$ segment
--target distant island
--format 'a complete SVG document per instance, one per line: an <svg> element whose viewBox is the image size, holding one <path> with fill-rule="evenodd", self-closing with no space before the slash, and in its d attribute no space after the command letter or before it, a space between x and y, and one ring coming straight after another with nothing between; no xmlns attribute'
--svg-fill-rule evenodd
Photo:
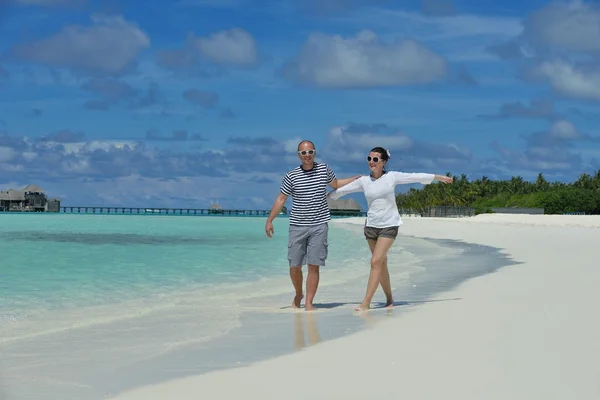
<svg viewBox="0 0 600 400"><path fill-rule="evenodd" d="M400 209L424 210L429 207L473 207L476 214L495 212L494 209L503 208L544 209L543 214L568 214L573 213L600 214L600 169L592 175L584 173L575 181L570 183L560 182L548 182L541 172L534 182L525 181L521 176L514 176L508 180L491 180L485 177L471 181L464 174L459 177L453 175L454 183L450 185L438 183L427 185L420 189L411 188L407 193L398 194L395 201ZM453 176L449 172L446 176Z"/></svg>

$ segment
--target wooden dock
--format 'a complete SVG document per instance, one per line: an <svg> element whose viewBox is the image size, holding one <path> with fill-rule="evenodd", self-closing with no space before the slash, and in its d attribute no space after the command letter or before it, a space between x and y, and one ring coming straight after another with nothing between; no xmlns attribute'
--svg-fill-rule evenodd
<svg viewBox="0 0 600 400"><path fill-rule="evenodd" d="M107 207L63 206L59 208L61 213L76 214L130 214L167 215L207 215L258 216L268 216L271 210L243 210L233 209L229 210L223 209L207 209L185 208L153 208L131 207Z"/></svg>

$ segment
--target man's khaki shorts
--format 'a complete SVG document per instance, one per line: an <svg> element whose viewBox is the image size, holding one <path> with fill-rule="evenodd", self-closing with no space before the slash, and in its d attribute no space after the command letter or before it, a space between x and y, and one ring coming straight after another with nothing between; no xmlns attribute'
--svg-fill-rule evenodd
<svg viewBox="0 0 600 400"><path fill-rule="evenodd" d="M325 223L313 226L306 226L290 225L289 229L288 258L290 267L297 267L306 264L321 266L325 265L328 253L328 224Z"/></svg>

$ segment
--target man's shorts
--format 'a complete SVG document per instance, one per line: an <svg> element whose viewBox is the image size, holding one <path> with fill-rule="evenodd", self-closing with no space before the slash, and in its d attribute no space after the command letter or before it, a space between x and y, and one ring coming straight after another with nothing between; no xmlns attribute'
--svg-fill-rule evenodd
<svg viewBox="0 0 600 400"><path fill-rule="evenodd" d="M328 224L325 223L313 226L306 226L290 225L289 229L288 258L290 267L301 266L305 264L321 266L325 265L328 253Z"/></svg>
<svg viewBox="0 0 600 400"><path fill-rule="evenodd" d="M377 228L373 227L365 226L364 231L364 235L366 239L376 241L380 237L385 237L389 238L396 239L398 232L398 226L381 228Z"/></svg>

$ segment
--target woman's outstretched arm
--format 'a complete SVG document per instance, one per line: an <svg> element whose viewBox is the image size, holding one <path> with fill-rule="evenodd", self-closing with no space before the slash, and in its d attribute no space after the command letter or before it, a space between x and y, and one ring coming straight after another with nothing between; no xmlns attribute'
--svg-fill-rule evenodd
<svg viewBox="0 0 600 400"><path fill-rule="evenodd" d="M341 197L345 195L350 193L359 192L363 191L362 178L361 177L329 193L328 195L331 199L336 200Z"/></svg>

